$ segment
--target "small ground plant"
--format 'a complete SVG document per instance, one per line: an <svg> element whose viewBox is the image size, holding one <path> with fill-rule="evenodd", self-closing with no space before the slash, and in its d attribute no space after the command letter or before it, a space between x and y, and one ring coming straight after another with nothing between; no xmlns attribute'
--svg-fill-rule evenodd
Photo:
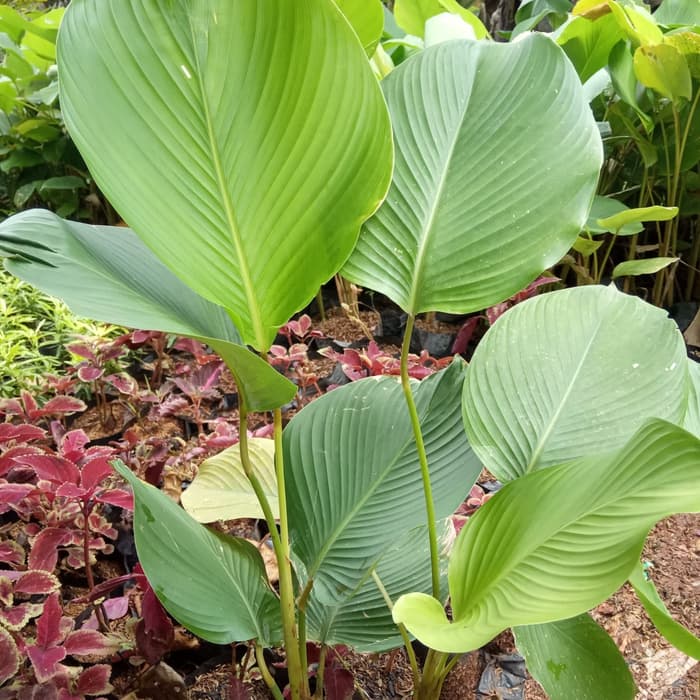
<svg viewBox="0 0 700 700"><path fill-rule="evenodd" d="M491 42L473 13L446 2L457 13L430 22L410 58L396 66L379 45L383 13L380 2L176 0L74 0L61 28L57 50L65 121L97 182L133 229L90 227L37 210L17 215L0 226L0 245L11 271L64 299L78 312L121 324L189 336L212 346L230 368L239 389L239 442L205 464L184 498L184 510L117 461L114 467L134 488L137 552L151 587L170 614L202 638L218 643L251 640L259 668L274 698L283 698L263 655L264 646L284 644L291 699L311 699L308 641L320 644L314 698L324 697L324 673L335 666L334 645L378 652L405 644L419 700L436 699L447 673L461 657L511 626L531 669L552 697L631 698L636 690L622 655L586 613L629 579L670 640L697 656L699 640L675 627L638 574L643 541L654 522L677 511L700 511L700 434L697 367L689 365L680 333L664 312L609 287L594 285L537 296L508 309L486 333L468 369L459 357L418 383L409 372L409 348L416 317L423 312L473 313L506 301L566 254L587 220L603 158L600 134L575 71L555 42L534 33L506 46ZM352 283L384 293L408 315L397 376L365 376L306 405L283 427L281 409L298 390L270 364L268 353L279 329L338 271ZM257 547L208 528L214 504L217 518L263 517L267 522L279 574L273 588ZM469 493L483 465L506 484L462 528L455 542L451 515ZM248 435L252 411L273 413L273 440ZM407 1L396 5L396 20L424 28L418 4ZM412 635L431 648L421 668L410 644ZM211 388L206 378L180 390L192 400ZM576 666L582 647L595 663Z"/></svg>

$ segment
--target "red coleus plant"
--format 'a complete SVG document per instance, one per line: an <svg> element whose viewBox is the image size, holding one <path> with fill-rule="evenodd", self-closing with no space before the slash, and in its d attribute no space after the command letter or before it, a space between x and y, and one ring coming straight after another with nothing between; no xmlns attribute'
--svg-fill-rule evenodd
<svg viewBox="0 0 700 700"><path fill-rule="evenodd" d="M86 403L74 397L61 395L53 397L41 406L29 392L22 391L19 398L7 399L0 401L0 415L4 414L7 417L17 417L29 424L34 423L44 418L68 415L86 410Z"/></svg>
<svg viewBox="0 0 700 700"><path fill-rule="evenodd" d="M324 348L318 352L323 355L339 362L345 375L353 381L369 376L388 375L400 375L400 359L387 353L379 347L375 341L370 341L366 349L345 349L342 354L335 351L331 348ZM452 358L434 359L427 351L423 350L420 355L408 354L408 374L415 379L422 379L445 367L451 362Z"/></svg>
<svg viewBox="0 0 700 700"><path fill-rule="evenodd" d="M291 347L293 337L299 341L303 342L312 338L324 338L325 336L322 331L318 330L312 328L312 321L309 315L304 314L296 320L290 320L280 328L279 333L287 338L288 343Z"/></svg>

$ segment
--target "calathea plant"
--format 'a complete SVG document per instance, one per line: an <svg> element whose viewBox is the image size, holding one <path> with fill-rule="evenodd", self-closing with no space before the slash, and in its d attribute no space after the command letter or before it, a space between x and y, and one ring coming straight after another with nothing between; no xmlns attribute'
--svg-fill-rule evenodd
<svg viewBox="0 0 700 700"><path fill-rule="evenodd" d="M276 698L282 695L266 668L262 647L285 643L292 699L310 698L305 640L380 651L406 644L419 698L435 698L457 656L512 624L535 673L551 659L551 635L565 626L572 640L593 621L578 617L632 575L645 528L673 509L699 509L700 441L672 423L697 431L697 403L678 333L661 312L602 286L557 293L516 306L497 322L468 371L461 360L417 384L408 375L408 345L416 315L426 311L472 312L508 298L566 253L587 217L602 159L600 140L575 73L557 45L536 34L509 46L460 39L430 46L388 74L379 87L368 62L381 33L380 2L190 0L74 0L59 34L59 73L65 121L100 187L134 230L88 227L33 210L0 225L0 245L10 270L71 304L78 312L127 325L192 336L209 343L228 364L238 383L241 401L240 444L205 463L184 498L185 510L117 464L134 489L136 546L146 575L166 609L196 634L218 643L254 639L261 670ZM409 314L399 382L390 377L367 378L340 388L302 408L282 432L281 409L296 389L246 345L265 355L279 326L311 299L320 284L340 270L350 280L385 293ZM263 515L268 522L280 572L279 595L268 584L260 552L244 540L222 536L196 521ZM448 518L472 487L483 464L504 480L513 479L465 528L447 565ZM621 683L624 693L577 696L581 676L600 689L586 672L541 679L553 697L630 697L633 686L610 639L595 626L611 670L600 683ZM274 410L274 441L247 437L247 416L251 410ZM670 490L650 509L646 497L667 469L689 494L673 503ZM435 648L420 670L409 642L412 633ZM562 492L582 495L570 523L558 501ZM610 504L594 501L601 479L618 489ZM455 619L444 618L447 574ZM601 546L586 546L585 526L597 533ZM323 694L323 651L314 696ZM666 445L663 459L652 464L653 445ZM524 591L531 595L530 617L519 600ZM614 573L600 573L614 559ZM669 399L658 401L660 383Z"/></svg>

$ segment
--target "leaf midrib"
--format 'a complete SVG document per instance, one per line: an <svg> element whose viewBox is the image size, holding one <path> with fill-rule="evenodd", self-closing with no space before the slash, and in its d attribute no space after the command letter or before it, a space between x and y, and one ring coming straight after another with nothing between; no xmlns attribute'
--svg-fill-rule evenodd
<svg viewBox="0 0 700 700"><path fill-rule="evenodd" d="M407 312L413 315L424 309L418 309L417 305L424 272L424 262L440 202L457 144L460 136L463 123L470 105L474 90L474 77L465 103L460 112L455 131L444 160L444 164L427 219L422 229L418 244L413 272L413 280L409 296ZM481 58L480 50L476 55L476 59L473 71L476 76Z"/></svg>
<svg viewBox="0 0 700 700"><path fill-rule="evenodd" d="M195 63L196 79L204 112L208 144L213 163L220 201L223 206L227 225L237 256L243 289L246 297L250 318L252 322L256 348L261 351L267 349L263 324L259 305L245 253L239 225L235 215L232 199L224 175L218 146L214 131L214 127L206 91L204 85L202 68L197 50L193 23L190 17L189 25Z"/></svg>

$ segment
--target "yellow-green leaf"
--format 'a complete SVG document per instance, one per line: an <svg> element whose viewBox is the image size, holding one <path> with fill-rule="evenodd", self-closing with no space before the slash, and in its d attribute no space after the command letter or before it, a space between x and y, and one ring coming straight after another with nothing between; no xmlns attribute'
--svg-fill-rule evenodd
<svg viewBox="0 0 700 700"><path fill-rule="evenodd" d="M692 83L689 67L683 55L674 47L669 44L652 45L640 46L634 53L634 69L637 79L645 86L652 89L664 97L677 103L682 99L690 100L692 96Z"/></svg>

